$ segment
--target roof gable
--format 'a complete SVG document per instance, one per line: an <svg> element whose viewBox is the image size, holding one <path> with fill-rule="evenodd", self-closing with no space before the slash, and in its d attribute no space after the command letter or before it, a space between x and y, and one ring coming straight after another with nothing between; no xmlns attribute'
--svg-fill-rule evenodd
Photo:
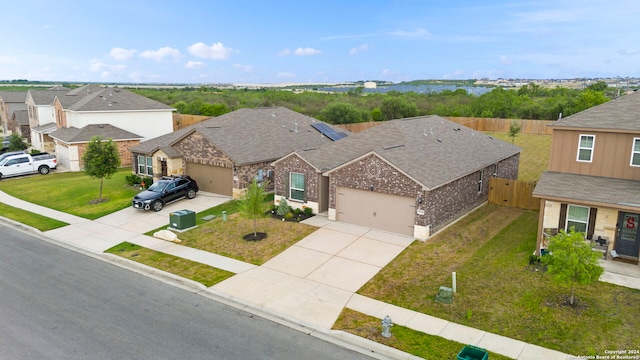
<svg viewBox="0 0 640 360"><path fill-rule="evenodd" d="M298 152L299 156L323 171L332 170L372 152L408 176L430 189L438 187L519 153L521 149L515 146L447 120L438 116L424 116L390 121L311 151Z"/></svg>
<svg viewBox="0 0 640 360"><path fill-rule="evenodd" d="M143 137L125 130L121 129L110 124L95 124L91 125L88 125L80 129L75 127L61 128L51 133L50 137L69 143L87 142L96 135L100 135L105 139L121 140L142 139Z"/></svg>
<svg viewBox="0 0 640 360"><path fill-rule="evenodd" d="M586 128L607 130L627 130L640 131L640 93L633 92L572 115L558 121L550 125L553 129L570 128Z"/></svg>

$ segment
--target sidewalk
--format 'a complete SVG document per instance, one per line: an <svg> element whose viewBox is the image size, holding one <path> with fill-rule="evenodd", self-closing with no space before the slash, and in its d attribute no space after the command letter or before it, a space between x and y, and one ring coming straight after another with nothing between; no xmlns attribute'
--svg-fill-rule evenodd
<svg viewBox="0 0 640 360"><path fill-rule="evenodd" d="M182 202L173 209L168 209L166 214L142 212L132 209L126 209L93 221L80 218L19 200L0 191L0 202L69 223L71 225L43 233L50 238L97 254L124 241L232 272L236 275L207 289L210 293L241 304L249 304L260 311L285 319L292 319L301 325L329 333L333 324L344 307L381 319L388 314L394 323L419 331L459 342L464 345L471 344L518 360L541 359L567 359L570 355L461 325L382 302L354 293L409 245L414 239L350 224L331 221L320 215L304 221L319 229L261 266L254 265L147 236L141 234L167 223L169 212L188 205L199 207L226 201L223 197L202 197L200 204ZM602 281L623 279L626 284L618 284L640 289L640 278L606 273ZM159 217L148 224L151 216Z"/></svg>

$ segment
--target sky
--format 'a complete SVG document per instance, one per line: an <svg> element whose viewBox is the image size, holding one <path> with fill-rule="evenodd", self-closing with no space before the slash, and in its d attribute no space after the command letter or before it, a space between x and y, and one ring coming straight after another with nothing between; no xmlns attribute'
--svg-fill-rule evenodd
<svg viewBox="0 0 640 360"><path fill-rule="evenodd" d="M0 44L0 80L20 79L64 82L216 84L221 83L263 84L286 83L327 83L374 80L397 82L424 79L557 79L613 77L640 77L640 0L538 0L505 1L469 0L447 1L434 0L400 1L366 0L279 1L207 0L195 1L133 0L69 1L18 0L4 6L1 27L3 35Z"/></svg>

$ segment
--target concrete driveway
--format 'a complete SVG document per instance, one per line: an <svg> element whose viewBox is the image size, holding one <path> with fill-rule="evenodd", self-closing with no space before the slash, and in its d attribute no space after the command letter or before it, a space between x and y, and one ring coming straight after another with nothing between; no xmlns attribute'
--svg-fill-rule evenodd
<svg viewBox="0 0 640 360"><path fill-rule="evenodd" d="M380 231L351 224L329 221L326 217L316 216L304 222L321 227L311 234L261 266L244 272L215 285L211 289L242 302L254 304L285 317L292 318L307 324L330 328L355 292L415 240L409 237Z"/></svg>
<svg viewBox="0 0 640 360"><path fill-rule="evenodd" d="M197 213L223 203L230 200L230 197L204 192L199 192L194 199L183 199L167 205L160 212L146 211L129 207L97 219L75 222L67 226L45 232L47 236L84 249L100 253L122 242L127 241L147 232L169 224L170 213L184 209L191 210Z"/></svg>

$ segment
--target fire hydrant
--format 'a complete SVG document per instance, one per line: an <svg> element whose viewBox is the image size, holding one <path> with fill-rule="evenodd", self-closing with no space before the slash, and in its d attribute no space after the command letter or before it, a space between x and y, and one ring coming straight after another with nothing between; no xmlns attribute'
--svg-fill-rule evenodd
<svg viewBox="0 0 640 360"><path fill-rule="evenodd" d="M384 337L388 338L391 337L390 328L393 326L391 318L387 315L382 321L382 324L383 330L381 335Z"/></svg>

